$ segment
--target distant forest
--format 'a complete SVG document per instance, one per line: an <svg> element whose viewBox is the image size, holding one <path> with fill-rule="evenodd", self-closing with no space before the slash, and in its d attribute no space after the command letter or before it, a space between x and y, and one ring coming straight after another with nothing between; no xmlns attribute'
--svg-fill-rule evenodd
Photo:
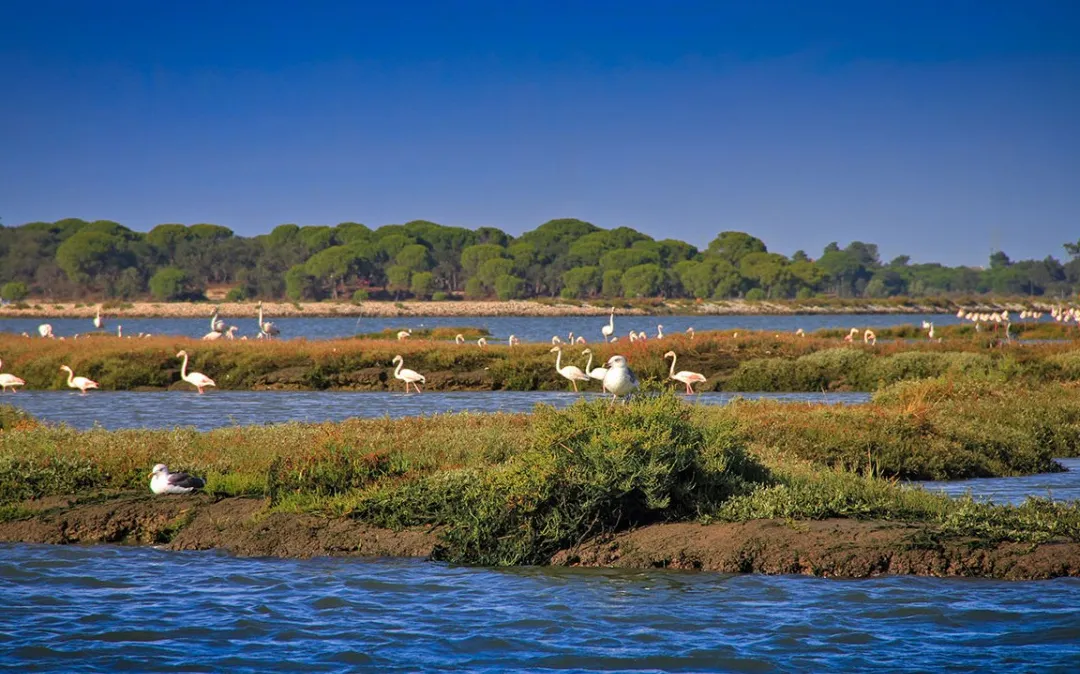
<svg viewBox="0 0 1080 674"><path fill-rule="evenodd" d="M200 299L208 287L229 287L229 300L287 298L295 300L452 297L513 299L534 297L599 298L806 299L822 295L849 298L982 294L1065 297L1080 292L1080 242L1063 244L1069 259L1011 260L1003 251L991 254L986 268L949 267L934 263L913 264L905 254L883 263L874 244L854 241L843 247L831 242L815 258L801 250L789 257L768 251L765 242L744 232L723 231L703 250L674 239L657 240L627 227L605 230L577 219L555 219L515 238L492 226L472 230L420 220L373 229L351 221L334 226L280 225L264 236L240 237L224 226L162 224L143 234L111 221L63 220L0 228L0 293L4 300L21 300L31 296L63 299Z"/></svg>

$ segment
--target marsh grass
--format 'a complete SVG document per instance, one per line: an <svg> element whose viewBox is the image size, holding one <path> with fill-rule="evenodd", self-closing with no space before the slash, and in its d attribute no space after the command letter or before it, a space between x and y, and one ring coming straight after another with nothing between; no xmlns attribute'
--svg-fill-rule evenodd
<svg viewBox="0 0 1080 674"><path fill-rule="evenodd" d="M109 490L147 490L147 470L157 461L207 477L207 491L220 496L259 496L274 510L353 518L384 527L430 527L441 535L438 558L461 563L493 564L545 563L552 553L599 534L662 521L738 521L761 518L810 519L841 517L927 523L940 536L974 536L990 540L1038 541L1060 536L1080 541L1078 506L1033 500L1019 507L994 506L925 492L898 484L897 478L1016 474L1056 468L1052 456L1080 454L1080 399L1075 389L1058 385L1029 389L977 381L953 382L944 379L894 384L860 406L741 401L723 408L692 407L655 384L629 405L581 401L562 411L540 405L533 414L457 414L405 419L350 420L340 423L221 428L213 431L76 431L64 426L31 426L0 432L0 502L2 518L24 516L18 504L28 499Z"/></svg>

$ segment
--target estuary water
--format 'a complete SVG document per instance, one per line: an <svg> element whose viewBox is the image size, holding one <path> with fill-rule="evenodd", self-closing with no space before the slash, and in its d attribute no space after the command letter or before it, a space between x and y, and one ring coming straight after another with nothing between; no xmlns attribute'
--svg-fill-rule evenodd
<svg viewBox="0 0 1080 674"><path fill-rule="evenodd" d="M554 334L565 340L571 332L592 342L602 340L601 328L609 322L607 316L523 317L463 316L451 317L432 317L417 316L396 318L369 317L351 318L270 318L281 331L280 339L303 338L313 340L353 337L357 333L374 333L389 329L395 330L446 327L474 327L489 330L494 342L504 341L511 335L530 342L549 342ZM657 325L663 325L665 334L682 333L690 326L699 331L714 330L773 330L783 333L802 329L807 332L825 328L877 328L908 324L920 325L924 320L944 325L960 322L954 314L829 314L825 315L615 316L615 335L624 339L630 330L646 332L651 338L657 335ZM209 307L206 319L182 318L107 318L104 332L115 334L119 323L123 334L133 336L142 333L199 338L209 333ZM95 331L89 318L0 318L0 331L37 336L37 327L44 322L52 325L55 336L68 336ZM256 318L225 318L226 324L238 326L237 336L255 337L258 331Z"/></svg>
<svg viewBox="0 0 1080 674"><path fill-rule="evenodd" d="M29 390L0 397L0 402L14 405L42 420L84 429L99 426L110 430L125 428L169 428L189 426L202 430L234 425L252 425L295 421L310 422L338 421L352 417L398 417L460 412L529 412L539 403L565 407L580 399L599 399L601 393L495 391L473 392L430 392L406 394L402 392L278 391L217 391L210 389L205 395L184 391L133 392L129 391L92 391L85 395L72 391L51 391ZM796 401L854 404L869 401L869 393L701 393L686 399L701 404L725 404L738 397Z"/></svg>
<svg viewBox="0 0 1080 674"><path fill-rule="evenodd" d="M416 560L323 558L311 560L242 559L211 552L169 552L151 548L0 545L0 672L183 671L187 672L638 671L819 672L908 671L1074 671L1080 655L1080 579L1021 582L903 577L839 580L792 576L729 575L667 571L463 568Z"/></svg>
<svg viewBox="0 0 1080 674"><path fill-rule="evenodd" d="M940 491L955 497L970 493L975 499L993 502L997 504L1020 504L1029 496L1037 496L1059 501L1080 499L1080 458L1058 458L1057 461L1066 468L1068 472L1046 473L1024 476L996 478L982 478L952 481L929 481L912 483L933 491Z"/></svg>

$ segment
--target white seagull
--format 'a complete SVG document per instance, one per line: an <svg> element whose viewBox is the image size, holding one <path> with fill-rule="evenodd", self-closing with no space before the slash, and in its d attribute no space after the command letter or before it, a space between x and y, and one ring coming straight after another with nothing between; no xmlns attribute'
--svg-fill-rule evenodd
<svg viewBox="0 0 1080 674"><path fill-rule="evenodd" d="M607 362L607 372L603 381L604 390L613 393L612 403L619 397L628 395L638 387L638 380L627 364L626 358L620 355L616 355L609 358Z"/></svg>
<svg viewBox="0 0 1080 674"><path fill-rule="evenodd" d="M165 464L156 464L149 476L151 479L150 488L153 493L158 495L171 494L187 494L204 487L205 483L203 479L182 472L178 473L170 473Z"/></svg>

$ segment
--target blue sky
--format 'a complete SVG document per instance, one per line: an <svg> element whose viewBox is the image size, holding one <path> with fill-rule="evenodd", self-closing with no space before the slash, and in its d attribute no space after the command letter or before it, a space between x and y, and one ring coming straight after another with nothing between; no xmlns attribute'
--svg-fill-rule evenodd
<svg viewBox="0 0 1080 674"><path fill-rule="evenodd" d="M879 243L884 258L906 252L919 261L982 265L995 245L1014 258L1062 256L1061 244L1080 235L1080 2L927 1L595 2L462 1L373 3L291 2L72 2L7 0L0 13L0 217L5 225L67 217L108 218L143 231L162 222L214 222L251 236L283 223L330 224L350 220L374 226L420 218L469 227L491 225L516 234L555 217L580 217L604 227L632 226L656 237L675 237L703 246L721 230L740 229L762 237L772 251L818 254L827 242L858 239Z"/></svg>

